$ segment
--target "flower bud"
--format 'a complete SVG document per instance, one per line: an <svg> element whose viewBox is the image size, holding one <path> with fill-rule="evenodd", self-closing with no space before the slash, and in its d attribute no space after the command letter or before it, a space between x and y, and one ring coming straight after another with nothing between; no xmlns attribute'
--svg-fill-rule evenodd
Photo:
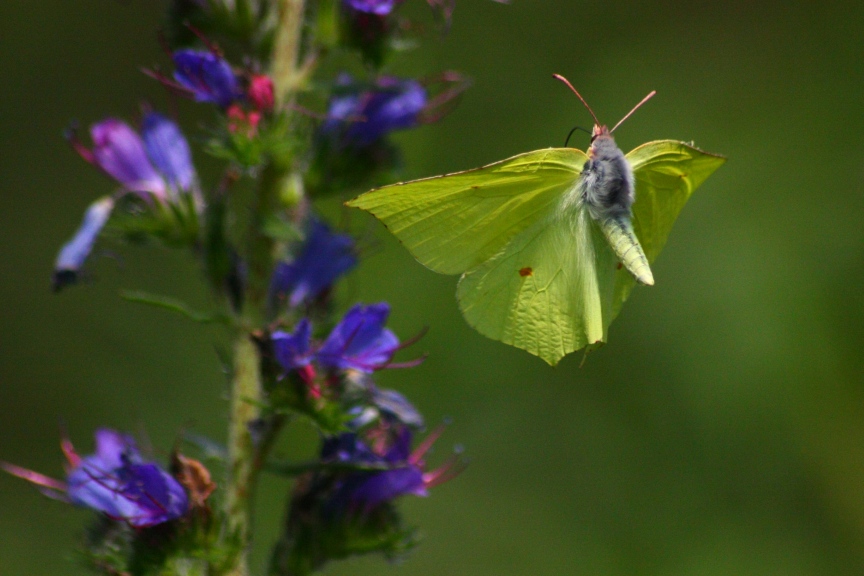
<svg viewBox="0 0 864 576"><path fill-rule="evenodd" d="M174 78L180 86L188 91L190 95L195 101L214 103L222 107L226 108L239 97L238 81L230 65L224 59L210 51L183 49L174 52L173 59L176 69L174 73Z"/></svg>
<svg viewBox="0 0 864 576"><path fill-rule="evenodd" d="M250 79L247 91L247 97L250 103L260 112L268 112L272 111L274 104L274 86L270 76L259 74L253 74Z"/></svg>

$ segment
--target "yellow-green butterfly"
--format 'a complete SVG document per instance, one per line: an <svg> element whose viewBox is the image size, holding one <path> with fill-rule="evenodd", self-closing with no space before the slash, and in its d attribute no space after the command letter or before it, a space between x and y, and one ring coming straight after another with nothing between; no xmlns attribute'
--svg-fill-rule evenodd
<svg viewBox="0 0 864 576"><path fill-rule="evenodd" d="M346 204L371 212L427 267L442 274L462 274L457 290L458 303L467 322L484 335L525 350L554 365L568 353L606 340L608 328L637 281L650 286L654 283L650 266L664 245L677 215L695 189L725 161L725 157L709 154L683 142L663 140L643 144L624 156L610 134L654 93L650 94L610 130L600 122L582 97L563 76L555 75L575 92L595 120L589 153L572 148L550 148L526 153L477 169L387 186L363 194Z"/></svg>

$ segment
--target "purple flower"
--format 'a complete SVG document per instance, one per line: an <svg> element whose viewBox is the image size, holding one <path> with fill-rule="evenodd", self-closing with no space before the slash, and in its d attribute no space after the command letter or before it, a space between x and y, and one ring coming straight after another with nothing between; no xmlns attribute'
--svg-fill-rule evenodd
<svg viewBox="0 0 864 576"><path fill-rule="evenodd" d="M108 118L92 126L90 131L93 144L93 148L88 157L83 149L78 148L84 158L89 160L119 182L127 191L152 194L157 197L163 198L166 193L165 181L158 173L151 162L141 138L128 124L118 119Z"/></svg>
<svg viewBox="0 0 864 576"><path fill-rule="evenodd" d="M400 496L409 494L424 497L428 495L423 472L415 466L405 465L354 479L353 482L347 483L348 498L352 504L372 508L384 502L392 500Z"/></svg>
<svg viewBox="0 0 864 576"><path fill-rule="evenodd" d="M324 443L321 455L323 461L357 465L359 469L351 472L339 482L330 502L335 509L347 511L359 509L369 510L403 495L427 496L429 488L450 479L460 472L462 468L454 468L458 461L452 458L436 470L426 472L423 457L440 435L443 427L430 434L412 453L411 448L413 436L409 428L403 425L385 431L386 437L383 442L378 439L370 446L355 433L345 433ZM383 470L362 470L373 466L383 467Z"/></svg>
<svg viewBox="0 0 864 576"><path fill-rule="evenodd" d="M305 318L299 321L292 333L277 331L272 334L271 339L274 352L276 359L286 372L303 369L311 364L313 353L311 346L311 322Z"/></svg>
<svg viewBox="0 0 864 576"><path fill-rule="evenodd" d="M386 366L400 347L399 340L393 332L384 328L390 311L389 304L380 303L367 306L356 305L349 310L333 330L316 353L316 358L321 365L333 369L352 369L369 373Z"/></svg>
<svg viewBox="0 0 864 576"><path fill-rule="evenodd" d="M126 521L134 527L151 526L178 518L186 511L188 504L187 494L178 482L155 464L143 462L132 437L108 429L101 429L96 432L96 454L84 458L67 476L67 493L71 502L100 511L112 518Z"/></svg>
<svg viewBox="0 0 864 576"><path fill-rule="evenodd" d="M413 458L410 451L412 439L412 433L408 427L398 427L393 435L390 446L379 447L378 450L383 452L380 460L393 468L369 474L359 474L346 484L347 497L351 503L371 508L400 496L410 494L418 496L427 496L428 494L420 456Z"/></svg>
<svg viewBox="0 0 864 576"><path fill-rule="evenodd" d="M141 136L122 120L108 118L91 126L93 149L88 149L72 135L71 140L73 145L83 158L101 169L120 183L125 191L136 193L145 198L153 197L163 200L175 197L178 193L190 191L194 184L195 173L188 144L176 124L156 112L149 112L144 116Z"/></svg>
<svg viewBox="0 0 864 576"><path fill-rule="evenodd" d="M92 149L88 149L74 134L69 134L72 145L84 159L93 164L120 183L122 191L118 194L133 193L148 201L155 199L161 202L174 202L183 193L199 194L195 186L196 175L188 143L174 122L155 112L148 112L143 118L141 135L120 119L108 118L91 126ZM105 197L95 202L88 208L81 226L72 239L62 247L55 262L53 284L55 291L77 281L81 268L89 255L99 234L109 219L115 204L115 197Z"/></svg>
<svg viewBox="0 0 864 576"><path fill-rule="evenodd" d="M425 88L415 80L384 76L378 79L373 89L350 91L354 82L349 75L342 75L337 82L337 86L348 90L347 94L335 96L331 99L326 120L321 127L321 134L339 138L344 144L361 147L369 146L395 130L411 128L418 124L418 117L427 104L427 94Z"/></svg>
<svg viewBox="0 0 864 576"><path fill-rule="evenodd" d="M344 4L348 7L359 12L382 16L390 14L396 6L404 0L344 0Z"/></svg>
<svg viewBox="0 0 864 576"><path fill-rule="evenodd" d="M142 136L147 154L157 169L164 177L171 189L178 190L191 190L194 184L196 176L188 143L177 125L159 113L151 112L145 115L142 125Z"/></svg>
<svg viewBox="0 0 864 576"><path fill-rule="evenodd" d="M273 292L278 295L288 294L290 306L295 307L307 300L315 299L329 288L338 277L352 269L358 263L354 251L354 243L349 235L333 233L325 224L315 220L298 256L292 261L278 264L273 276L272 287Z"/></svg>
<svg viewBox="0 0 864 576"><path fill-rule="evenodd" d="M343 433L336 436L328 437L324 439L320 454L321 460L330 463L336 462L354 464L377 464L381 462L380 456L376 454L355 433Z"/></svg>
<svg viewBox="0 0 864 576"><path fill-rule="evenodd" d="M182 486L171 476L157 465L143 460L133 440L130 436L108 429L99 429L96 433L96 453L82 459L76 454L68 441L64 441L64 449L71 466L65 484L37 473L10 464L0 463L0 467L10 473L43 487L47 495L101 512L113 519L125 521L135 528L149 527L179 518L188 509L188 497Z"/></svg>
<svg viewBox="0 0 864 576"><path fill-rule="evenodd" d="M373 386L372 393L372 403L383 417L390 422L399 422L413 428L424 428L424 419L422 415L407 399L403 394L391 389L379 389Z"/></svg>
<svg viewBox="0 0 864 576"><path fill-rule="evenodd" d="M293 332L275 331L271 337L274 356L286 373L295 371L308 383L312 383L317 375L313 362L329 371L352 370L366 374L388 367L413 367L422 362L423 358L399 364L391 364L392 356L403 347L395 333L384 327L390 312L389 304L380 303L367 306L356 305L349 310L320 346L315 346L311 340L311 322L305 318L298 322ZM419 415L400 394L394 392L388 397L381 397L382 405L378 406L374 397L372 401L377 410L392 414L396 420L416 421Z"/></svg>
<svg viewBox="0 0 864 576"><path fill-rule="evenodd" d="M54 291L58 291L64 287L77 281L82 267L91 252L96 239L109 218L114 206L114 200L111 196L102 198L91 205L86 212L81 226L71 240L62 247L55 262L52 283Z"/></svg>
<svg viewBox="0 0 864 576"><path fill-rule="evenodd" d="M189 91L194 100L201 102L210 102L226 108L239 97L240 92L236 76L227 61L210 51L184 49L174 52L173 59L176 69L174 73L174 78L180 86Z"/></svg>

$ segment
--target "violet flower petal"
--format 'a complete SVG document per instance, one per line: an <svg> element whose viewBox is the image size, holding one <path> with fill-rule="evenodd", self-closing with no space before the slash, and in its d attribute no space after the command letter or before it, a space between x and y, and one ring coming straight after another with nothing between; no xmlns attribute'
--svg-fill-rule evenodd
<svg viewBox="0 0 864 576"><path fill-rule="evenodd" d="M422 468L422 463L414 462L409 458L413 433L406 427L401 427L384 457L378 454L354 433L344 433L326 440L322 448L322 460L326 462L335 461L359 465L372 463L386 465L388 469L378 471L364 470L351 471L340 478L337 483L328 505L329 512L338 515L359 511L368 510L400 496L407 495L428 496L428 483Z"/></svg>
<svg viewBox="0 0 864 576"><path fill-rule="evenodd" d="M378 91L366 100L360 115L364 117L366 122L354 122L347 131L346 138L360 145L369 145L392 131L414 127L417 123L418 116L427 104L426 90L417 81L410 79L403 80L391 77L384 77L379 82Z"/></svg>
<svg viewBox="0 0 864 576"><path fill-rule="evenodd" d="M227 61L209 51L183 49L174 52L173 59L176 69L173 76L179 84L191 91L193 97L196 101L214 103L226 108L237 99L239 92L237 78Z"/></svg>
<svg viewBox="0 0 864 576"><path fill-rule="evenodd" d="M399 341L393 332L384 327L390 312L389 304L380 303L367 306L357 305L351 308L333 330L316 354L318 361L324 366L336 369L353 369L369 373L384 367L389 362L399 346Z"/></svg>
<svg viewBox="0 0 864 576"><path fill-rule="evenodd" d="M359 12L374 14L381 16L389 15L393 10L402 0L344 0L345 5Z"/></svg>
<svg viewBox="0 0 864 576"><path fill-rule="evenodd" d="M128 464L113 470L98 467L92 458L85 458L81 465L69 474L67 480L69 497L72 502L101 512L114 519L126 521L134 527L146 527L179 518L188 508L188 497L184 489L174 478L154 464Z"/></svg>
<svg viewBox="0 0 864 576"><path fill-rule="evenodd" d="M96 453L86 457L68 474L67 481L68 488L67 493L71 502L102 512L112 518L125 521L134 527L146 527L178 518L188 509L188 497L182 486L171 476L155 464L143 462L132 437L107 429L99 429L96 434Z"/></svg>
<svg viewBox="0 0 864 576"><path fill-rule="evenodd" d="M428 492L424 482L422 470L412 464L407 466L359 476L347 483L343 489L345 493L343 497L347 498L351 504L371 508L397 497L410 494L420 496L427 496Z"/></svg>
<svg viewBox="0 0 864 576"><path fill-rule="evenodd" d="M91 135L94 145L92 153L95 164L123 185L125 189L131 192L149 192L161 198L165 196L165 182L150 162L141 137L127 124L117 119L109 118L91 126Z"/></svg>
<svg viewBox="0 0 864 576"><path fill-rule="evenodd" d="M325 224L315 220L300 253L294 261L280 263L275 270L272 283L272 290L277 294L289 294L289 305L295 307L309 299L314 299L331 286L336 279L356 266L357 258L354 252L354 242L350 236L331 232Z"/></svg>
<svg viewBox="0 0 864 576"><path fill-rule="evenodd" d="M342 433L336 436L326 438L323 442L320 455L322 460L328 462L335 462L359 464L377 463L382 461L381 457L377 455L354 433Z"/></svg>
<svg viewBox="0 0 864 576"><path fill-rule="evenodd" d="M138 463L143 462L134 439L130 435L121 433L107 428L100 428L95 432L96 452L95 456L99 461L99 466L105 469L114 469L123 466L125 462Z"/></svg>
<svg viewBox="0 0 864 576"><path fill-rule="evenodd" d="M408 461L411 454L411 448L413 440L413 435L410 429L406 426L402 426L396 432L396 436L392 439L392 443L383 458L388 462L393 463L404 462Z"/></svg>
<svg viewBox="0 0 864 576"><path fill-rule="evenodd" d="M407 399L403 394L391 389L380 389L376 388L372 390L372 402L379 412L387 418L392 419L414 428L423 428L425 424L423 416Z"/></svg>
<svg viewBox="0 0 864 576"><path fill-rule="evenodd" d="M381 77L375 89L339 95L331 99L328 109L327 119L321 126L321 134L342 138L345 144L360 147L369 146L395 130L410 128L417 125L419 115L428 103L428 97L425 89L417 80L391 77ZM342 75L337 81L337 86L343 88L350 86L353 81L349 75Z"/></svg>
<svg viewBox="0 0 864 576"><path fill-rule="evenodd" d="M151 112L145 115L142 125L142 136L147 153L151 161L175 190L182 191L190 190L195 180L195 171L193 166L189 144L177 125L172 121L157 112Z"/></svg>
<svg viewBox="0 0 864 576"><path fill-rule="evenodd" d="M61 249L55 262L52 285L55 291L59 290L68 285L76 282L81 269L84 263L90 254L97 238L102 229L107 222L114 207L114 199L110 197L103 197L92 204L86 212L81 226L72 238Z"/></svg>
<svg viewBox="0 0 864 576"><path fill-rule="evenodd" d="M311 322L305 318L298 322L293 332L289 333L282 331L277 331L272 334L271 339L274 352L277 362L287 371L296 370L310 364L312 356L311 347Z"/></svg>
<svg viewBox="0 0 864 576"><path fill-rule="evenodd" d="M125 482L123 492L133 505L129 507L129 514L123 517L133 526L138 527L150 526L178 518L184 514L188 508L188 497L183 487L170 475L154 463L130 465L123 469Z"/></svg>

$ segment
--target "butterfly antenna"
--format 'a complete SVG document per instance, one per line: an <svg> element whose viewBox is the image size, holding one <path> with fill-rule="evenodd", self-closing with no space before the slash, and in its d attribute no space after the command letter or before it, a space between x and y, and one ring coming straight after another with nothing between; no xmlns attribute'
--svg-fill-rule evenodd
<svg viewBox="0 0 864 576"><path fill-rule="evenodd" d="M568 146L569 140L574 132L577 130L581 130L585 132L590 135L592 134L591 131L579 126L576 126L569 132L564 145L565 149Z"/></svg>
<svg viewBox="0 0 864 576"><path fill-rule="evenodd" d="M636 111L640 107L651 98L656 94L656 91L651 91L648 95L641 100L631 111L627 114L614 126L610 132L611 133Z"/></svg>
<svg viewBox="0 0 864 576"><path fill-rule="evenodd" d="M553 74L553 78L554 78L566 84L577 96L583 104L588 110L592 116L597 126L601 125L599 121L593 111L582 96L579 93L566 78L561 75L557 74Z"/></svg>

